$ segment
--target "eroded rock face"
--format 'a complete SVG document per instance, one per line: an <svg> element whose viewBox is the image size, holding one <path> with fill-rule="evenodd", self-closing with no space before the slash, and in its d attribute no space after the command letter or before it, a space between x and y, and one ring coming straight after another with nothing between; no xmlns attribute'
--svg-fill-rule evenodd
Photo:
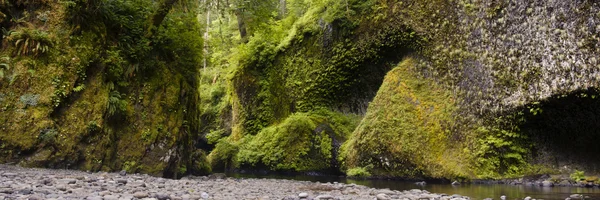
<svg viewBox="0 0 600 200"><path fill-rule="evenodd" d="M598 59L600 23L600 5L596 2L572 0L566 1L552 0L554 1L485 1L469 3L459 3L448 5L444 8L442 4L422 7L416 12L406 11L414 17L426 15L424 13L434 12L439 14L425 17L431 23L424 23L423 34L432 35L434 40L428 57L432 70L446 77L460 89L466 92L465 101L478 110L489 111L501 111L532 102L542 100L556 94L561 94L591 87L597 87L600 79L600 63ZM408 20L415 27L419 22Z"/></svg>

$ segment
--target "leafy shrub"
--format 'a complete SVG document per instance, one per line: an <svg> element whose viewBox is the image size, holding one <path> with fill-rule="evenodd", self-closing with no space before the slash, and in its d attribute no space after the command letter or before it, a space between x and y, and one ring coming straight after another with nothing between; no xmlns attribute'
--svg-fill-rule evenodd
<svg viewBox="0 0 600 200"><path fill-rule="evenodd" d="M512 131L493 128L480 127L477 131L481 137L478 139L477 148L475 151L475 156L476 166L482 178L498 178L502 176L515 176L521 174L527 165L526 156L529 151L524 145L527 138L516 131Z"/></svg>
<svg viewBox="0 0 600 200"><path fill-rule="evenodd" d="M572 180L577 182L585 179L584 171L576 170L574 170L576 171L572 173L571 172L570 177Z"/></svg>
<svg viewBox="0 0 600 200"><path fill-rule="evenodd" d="M350 177L370 177L371 175L371 174L367 168L361 167L355 167L357 168L352 168L347 170L346 175Z"/></svg>
<svg viewBox="0 0 600 200"><path fill-rule="evenodd" d="M109 118L110 117L120 114L124 114L126 111L127 104L126 100L123 100L120 93L117 91L112 91L109 93L109 97L106 109L106 114Z"/></svg>
<svg viewBox="0 0 600 200"><path fill-rule="evenodd" d="M214 150L211 153L208 158L208 161L211 163L212 169L227 169L237 167L236 156L239 150L239 148L237 144L231 142L226 139L221 139L215 146Z"/></svg>

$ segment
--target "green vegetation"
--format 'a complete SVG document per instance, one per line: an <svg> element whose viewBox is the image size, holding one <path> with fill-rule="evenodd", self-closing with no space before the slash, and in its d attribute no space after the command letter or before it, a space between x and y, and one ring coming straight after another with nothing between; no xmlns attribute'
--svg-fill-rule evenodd
<svg viewBox="0 0 600 200"><path fill-rule="evenodd" d="M578 182L582 180L585 180L586 177L585 176L584 171L575 170L574 172L570 174L570 178L574 181Z"/></svg>
<svg viewBox="0 0 600 200"><path fill-rule="evenodd" d="M301 172L311 171L342 172L354 177L446 178L451 179L519 177L526 174L553 173L562 161L550 151L557 148L570 154L583 154L597 161L597 138L586 130L597 130L595 111L600 111L597 70L595 37L597 26L579 22L595 17L596 7L584 3L567 8L581 14L556 18L556 23L577 22L572 32L548 28L547 14L529 5L516 5L499 2L372 0L203 0L79 0L47 1L0 0L0 131L0 162L15 161L27 166L139 172L174 177L190 174L201 175L211 171L243 168ZM514 14L541 20L535 27L528 23L516 23L506 16L512 6L527 6L526 12ZM569 156L567 163L586 163L579 156ZM541 44L530 39L539 37L551 42ZM531 49L550 49L541 54ZM575 43L571 36L585 37ZM594 174L588 168L571 166ZM528 30L509 34L509 30ZM572 132L579 137L570 140Z"/></svg>
<svg viewBox="0 0 600 200"><path fill-rule="evenodd" d="M346 166L351 169L357 167L373 166L372 174L377 176L422 177L456 177L467 176L467 165L461 162L468 158L462 151L467 146L459 146L467 141L459 141L460 135L451 135L449 128L453 126L457 106L450 92L443 87L435 83L419 77L415 72L416 68L414 59L408 58L387 74L376 97L370 105L366 115L354 132L348 142L344 144L342 156Z"/></svg>
<svg viewBox="0 0 600 200"><path fill-rule="evenodd" d="M352 168L347 170L346 175L350 177L362 178L363 177L370 177L371 175L367 167L355 167L357 168Z"/></svg>

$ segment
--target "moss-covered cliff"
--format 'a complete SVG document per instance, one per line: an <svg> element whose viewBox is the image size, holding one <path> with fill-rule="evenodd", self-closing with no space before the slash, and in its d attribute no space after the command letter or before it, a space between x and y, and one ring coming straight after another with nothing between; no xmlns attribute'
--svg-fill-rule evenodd
<svg viewBox="0 0 600 200"><path fill-rule="evenodd" d="M0 82L0 162L15 162L26 166L116 171L123 170L175 177L183 173L204 173L211 171L203 159L206 153L194 150L199 121L197 114L199 97L197 87L198 68L202 54L202 39L196 34L201 29L193 11L189 12L185 3L176 5L153 36L147 34L148 20L159 5L146 1L17 1L1 1L3 38L1 55L3 67Z"/></svg>
<svg viewBox="0 0 600 200"><path fill-rule="evenodd" d="M229 89L231 97L232 128L217 145L211 156L213 164L230 163L227 167L270 166L269 155L260 154L255 144L271 144L285 147L285 140L271 141L282 133L296 136L283 127L298 119L298 114L324 108L336 112L356 114L364 118L350 134L345 134L339 170L368 171L377 176L472 178L501 178L536 173L558 172L559 166L594 171L595 163L588 161L568 161L561 156L551 158L536 156L541 152L561 152L563 147L546 145L549 138L565 137L555 134L568 130L555 130L542 137L538 129L532 130L531 122L544 118L568 116L553 111L551 116L541 115L557 96L575 97L598 88L596 54L598 47L598 3L571 1L552 2L544 1L522 2L496 1L353 1L288 1L288 15L274 19L275 23L253 33L246 43L241 44L229 60L232 67ZM312 136L299 142L313 141L304 148L320 144L320 140L308 139L319 136L314 130ZM313 127L306 124L306 128L297 135L306 135ZM307 169L294 169L300 171L326 169L329 165ZM324 157L311 161L315 164L329 162ZM584 120L582 125L593 124L595 120ZM592 131L575 137L598 134ZM398 66L403 57L408 59Z"/></svg>

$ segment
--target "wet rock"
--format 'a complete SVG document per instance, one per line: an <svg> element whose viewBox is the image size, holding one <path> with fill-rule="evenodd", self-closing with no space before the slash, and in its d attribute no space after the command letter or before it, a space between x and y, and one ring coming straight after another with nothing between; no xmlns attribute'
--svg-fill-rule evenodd
<svg viewBox="0 0 600 200"><path fill-rule="evenodd" d="M553 187L554 185L554 183L550 181L543 181L542 184L543 187Z"/></svg>
<svg viewBox="0 0 600 200"><path fill-rule="evenodd" d="M583 197L583 195L579 194L571 194L569 197L572 199L582 199Z"/></svg>
<svg viewBox="0 0 600 200"><path fill-rule="evenodd" d="M426 184L426 182L424 181L420 181L422 182L415 182L415 184L421 186L425 186Z"/></svg>
<svg viewBox="0 0 600 200"><path fill-rule="evenodd" d="M455 185L459 185L461 184L457 181L454 181L450 184Z"/></svg>

